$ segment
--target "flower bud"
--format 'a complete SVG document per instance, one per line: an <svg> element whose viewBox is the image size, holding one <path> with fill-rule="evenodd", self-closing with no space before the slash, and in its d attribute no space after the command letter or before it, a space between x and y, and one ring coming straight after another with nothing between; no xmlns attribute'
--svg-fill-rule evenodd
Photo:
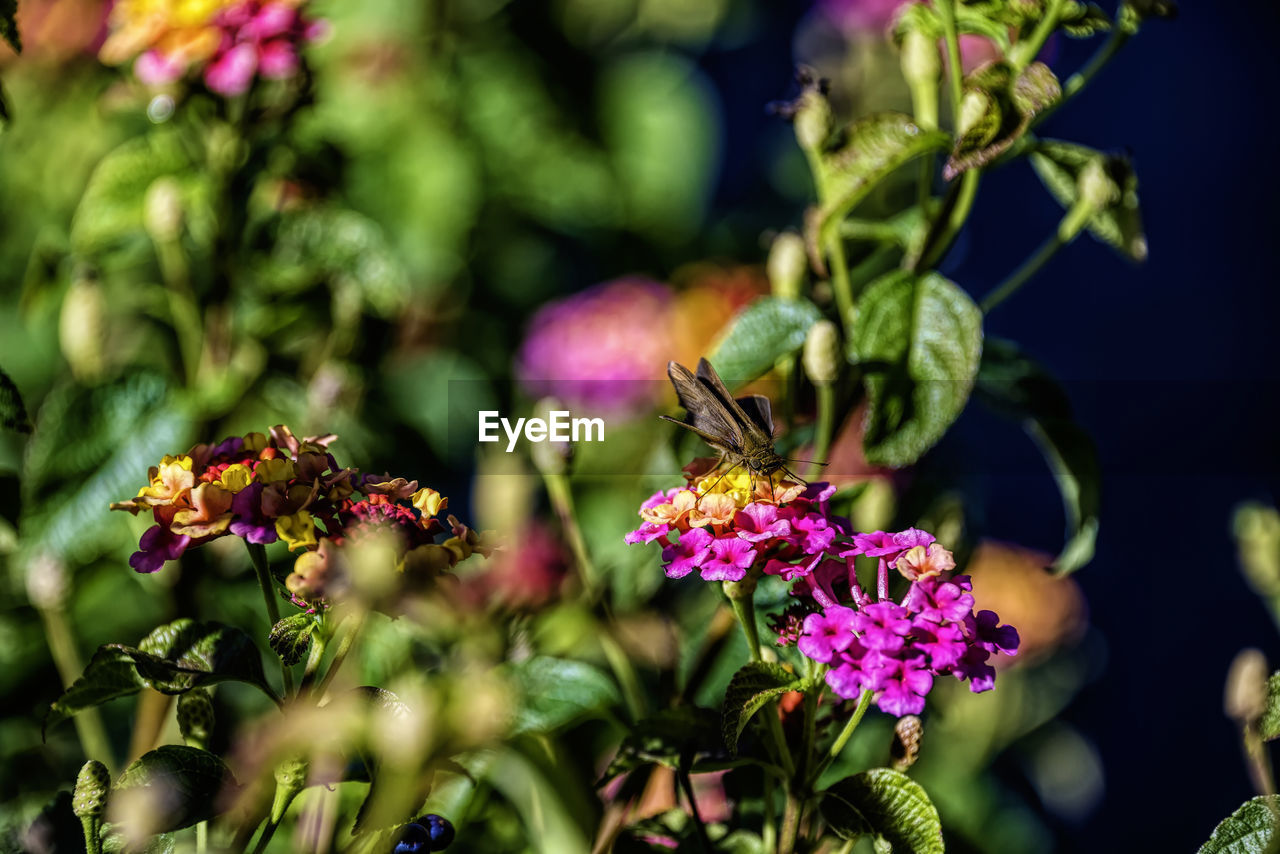
<svg viewBox="0 0 1280 854"><path fill-rule="evenodd" d="M789 107L797 140L802 149L811 152L821 151L833 131L833 119L829 102L824 91L826 83L811 76L811 72L807 72L802 75L803 90L800 95Z"/></svg>
<svg viewBox="0 0 1280 854"><path fill-rule="evenodd" d="M41 610L46 610L60 608L65 600L67 589L67 575L65 566L57 557L48 552L42 552L34 557L27 566L26 585L28 599L32 605Z"/></svg>
<svg viewBox="0 0 1280 854"><path fill-rule="evenodd" d="M979 90L971 89L965 92L961 100L959 114L957 118L956 136L960 138L965 137L979 125L994 105L992 98L987 94Z"/></svg>
<svg viewBox="0 0 1280 854"><path fill-rule="evenodd" d="M1092 210L1100 211L1116 203L1120 197L1120 191L1114 180L1108 175L1103 161L1099 158L1093 158L1086 163L1078 178L1078 186L1080 197Z"/></svg>
<svg viewBox="0 0 1280 854"><path fill-rule="evenodd" d="M912 30L904 36L901 53L901 66L904 78L910 83L925 85L935 85L940 78L942 69L940 53L937 41L919 30Z"/></svg>
<svg viewBox="0 0 1280 854"><path fill-rule="evenodd" d="M824 319L813 324L807 334L802 353L802 363L807 376L814 385L825 385L834 382L838 376L841 364L839 334L835 324L828 320Z"/></svg>
<svg viewBox="0 0 1280 854"><path fill-rule="evenodd" d="M294 798L306 788L309 764L306 758L300 756L280 762L275 769L276 790L271 810L271 820L278 823L283 817Z"/></svg>
<svg viewBox="0 0 1280 854"><path fill-rule="evenodd" d="M203 747L209 743L214 723L214 712L210 696L207 691L201 688L196 688L179 696L177 703L177 719L182 737L190 746Z"/></svg>
<svg viewBox="0 0 1280 854"><path fill-rule="evenodd" d="M773 294L779 298L793 300L799 298L808 267L808 260L804 240L800 235L792 231L781 232L772 242L767 262L766 270Z"/></svg>
<svg viewBox="0 0 1280 854"><path fill-rule="evenodd" d="M894 738L890 750L893 769L900 771L904 771L916 762L918 758L923 731L921 719L914 715L907 715L898 719L894 728Z"/></svg>
<svg viewBox="0 0 1280 854"><path fill-rule="evenodd" d="M101 286L96 277L86 271L78 271L63 299L59 319L59 344L75 378L81 381L92 381L103 374L106 337L106 303Z"/></svg>
<svg viewBox="0 0 1280 854"><path fill-rule="evenodd" d="M97 818L103 816L111 782L110 775L104 764L96 760L89 760L80 769L74 789L72 804L74 814L81 818Z"/></svg>
<svg viewBox="0 0 1280 854"><path fill-rule="evenodd" d="M161 176L153 181L147 190L144 202L144 224L147 231L157 243L168 243L177 239L181 234L183 215L180 185L173 176Z"/></svg>
<svg viewBox="0 0 1280 854"><path fill-rule="evenodd" d="M1280 515L1275 508L1259 504L1246 504L1236 511L1233 523L1239 557L1243 571L1251 587L1261 596L1280 596Z"/></svg>
<svg viewBox="0 0 1280 854"><path fill-rule="evenodd" d="M1267 681L1267 663L1264 654L1257 649L1249 648L1238 653L1229 668L1224 699L1224 710L1227 717L1247 726L1261 718L1265 710L1268 690Z"/></svg>
<svg viewBox="0 0 1280 854"><path fill-rule="evenodd" d="M742 579L737 581L722 581L722 588L725 595L730 601L743 601L752 599L762 572L760 567L753 565Z"/></svg>

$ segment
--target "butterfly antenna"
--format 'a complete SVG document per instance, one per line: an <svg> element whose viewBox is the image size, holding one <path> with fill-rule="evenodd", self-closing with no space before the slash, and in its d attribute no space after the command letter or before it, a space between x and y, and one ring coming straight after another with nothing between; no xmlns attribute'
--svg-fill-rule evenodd
<svg viewBox="0 0 1280 854"><path fill-rule="evenodd" d="M792 458L787 458L787 462L803 463L812 465L825 466L829 465L829 462L822 462Z"/></svg>
<svg viewBox="0 0 1280 854"><path fill-rule="evenodd" d="M704 497L717 487L721 481L742 464L741 462L735 464L723 473L711 487L704 491L702 497ZM702 500L700 496L699 501Z"/></svg>

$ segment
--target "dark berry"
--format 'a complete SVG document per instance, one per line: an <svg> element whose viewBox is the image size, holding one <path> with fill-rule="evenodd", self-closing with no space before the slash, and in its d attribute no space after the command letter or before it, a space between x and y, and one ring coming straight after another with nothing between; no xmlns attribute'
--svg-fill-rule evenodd
<svg viewBox="0 0 1280 854"><path fill-rule="evenodd" d="M392 854L426 854L434 849L432 842L432 837L427 828L416 822L405 825L399 832L395 846Z"/></svg>
<svg viewBox="0 0 1280 854"><path fill-rule="evenodd" d="M455 831L451 823L446 819L436 814L427 814L418 819L418 823L426 828L431 839L431 851L442 851L454 841Z"/></svg>

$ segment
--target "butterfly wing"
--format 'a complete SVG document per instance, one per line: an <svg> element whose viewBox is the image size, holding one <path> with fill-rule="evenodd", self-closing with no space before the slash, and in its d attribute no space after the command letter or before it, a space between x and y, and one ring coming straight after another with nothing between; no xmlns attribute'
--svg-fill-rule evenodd
<svg viewBox="0 0 1280 854"><path fill-rule="evenodd" d="M742 429L734 415L717 395L686 368L672 361L668 365L668 374L675 388L680 403L687 411L687 418L683 422L667 416L662 417L696 432L713 447L719 450L740 454L742 447Z"/></svg>
<svg viewBox="0 0 1280 854"><path fill-rule="evenodd" d="M734 398L710 363L704 358L699 361L697 372L697 379L721 404L748 439L752 445L766 444L772 446L772 424L771 407L766 399L756 394L739 400ZM742 405L743 401L749 401L750 412ZM763 408L759 401L764 401Z"/></svg>
<svg viewBox="0 0 1280 854"><path fill-rule="evenodd" d="M750 419L762 429L765 433L771 437L774 431L774 424L771 411L771 401L763 395L748 395L734 400Z"/></svg>

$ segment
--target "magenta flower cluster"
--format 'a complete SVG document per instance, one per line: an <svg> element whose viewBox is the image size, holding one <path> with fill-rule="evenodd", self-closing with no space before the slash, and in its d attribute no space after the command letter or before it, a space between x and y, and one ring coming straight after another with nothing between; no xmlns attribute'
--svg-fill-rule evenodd
<svg viewBox="0 0 1280 854"><path fill-rule="evenodd" d="M785 482L770 487L761 482L752 502L725 492L699 493L695 487L655 493L641 506L642 525L624 538L629 544L661 542L664 571L670 578L681 578L696 570L705 581L741 581L752 567L760 563L765 573L782 575L788 580L808 575L813 566L831 549L839 536L849 536L848 521L830 515L828 503L836 488L825 484L802 485Z"/></svg>
<svg viewBox="0 0 1280 854"><path fill-rule="evenodd" d="M792 581L797 602L778 623L779 644L795 643L802 655L827 666L825 682L838 696L855 700L865 691L873 692L880 710L896 716L921 713L935 677L949 675L966 682L975 694L994 688L993 655L1016 655L1020 637L1014 627L1000 624L994 611L975 611L970 577L952 575L955 559L927 532L913 528L897 533L851 533L848 521L830 514L829 501L835 488L825 484L763 486L752 498L699 490L700 482L691 475L689 488L656 493L641 506L642 525L626 537L627 543L661 542L665 574L676 579L697 570L704 580L741 581L753 569ZM859 555L877 559L876 597L864 593L855 573ZM901 601L893 601L888 594L891 569L911 582Z"/></svg>
<svg viewBox="0 0 1280 854"><path fill-rule="evenodd" d="M895 716L921 713L935 676L951 675L968 682L971 691L978 693L994 688L995 668L987 661L994 654L1015 655L1020 640L1014 627L998 624L998 616L992 611L973 612L972 585L967 575L948 580L932 577L913 582L902 603L886 601L869 604L859 609L836 605L806 616L797 646L805 656L830 666L825 681L837 695L855 700L864 689L874 692L879 709Z"/></svg>
<svg viewBox="0 0 1280 854"><path fill-rule="evenodd" d="M247 91L255 78L282 79L294 76L300 67L299 48L324 36L328 26L326 22L308 19L294 3L280 1L241 0L219 11L204 29L202 37L193 41L197 45L207 41L214 46L204 61L202 75L209 90L225 97L235 97ZM164 85L178 80L192 68L200 52L185 44L182 49L165 50L163 46L153 48L138 56L134 73L147 85Z"/></svg>

